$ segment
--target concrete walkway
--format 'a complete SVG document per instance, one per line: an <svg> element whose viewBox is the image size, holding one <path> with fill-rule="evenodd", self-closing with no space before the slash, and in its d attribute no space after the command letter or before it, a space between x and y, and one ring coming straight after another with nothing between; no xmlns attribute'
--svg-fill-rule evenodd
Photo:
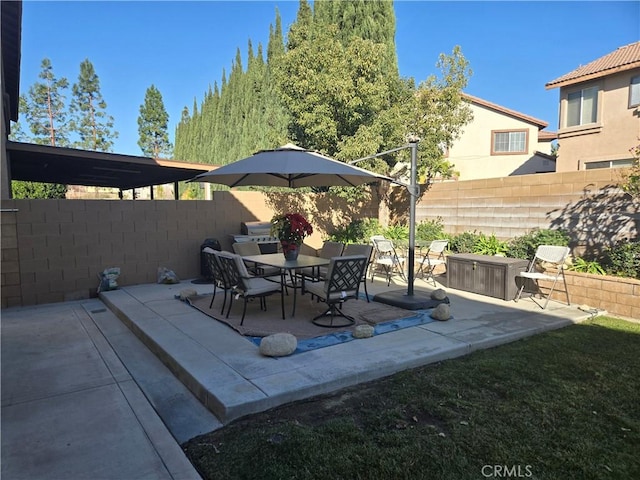
<svg viewBox="0 0 640 480"><path fill-rule="evenodd" d="M2 476L6 478L125 479L141 478L166 479L199 478L178 444L241 416L396 373L402 370L455 357L582 321L590 315L553 301L544 312L529 299L515 303L448 289L453 318L278 359L262 357L253 343L174 297L183 289L192 289L208 294L213 287L184 281L176 285L138 285L104 293L102 299L2 310ZM370 295L387 289L386 283L368 283ZM416 293L428 292L434 288L416 281ZM406 289L401 283L391 288Z"/></svg>

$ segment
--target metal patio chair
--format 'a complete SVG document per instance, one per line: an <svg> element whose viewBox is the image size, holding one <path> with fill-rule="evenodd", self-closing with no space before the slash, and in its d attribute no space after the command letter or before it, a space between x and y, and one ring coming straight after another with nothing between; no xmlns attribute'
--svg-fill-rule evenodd
<svg viewBox="0 0 640 480"><path fill-rule="evenodd" d="M355 318L342 313L342 304L351 299L358 299L360 285L368 260L364 255L333 257L328 268L327 279L323 282L317 282L307 286L307 291L327 304L327 310L312 320L315 325L333 328L349 326L355 324ZM347 322L334 323L336 317L341 317Z"/></svg>

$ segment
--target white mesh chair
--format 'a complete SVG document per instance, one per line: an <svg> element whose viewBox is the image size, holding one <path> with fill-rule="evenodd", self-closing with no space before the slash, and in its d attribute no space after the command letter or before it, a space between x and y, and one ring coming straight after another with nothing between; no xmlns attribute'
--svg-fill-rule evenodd
<svg viewBox="0 0 640 480"><path fill-rule="evenodd" d="M446 249L448 244L448 240L433 240L424 255L417 273L416 276L421 276L427 282L430 278L433 282L434 286L438 286L433 274L436 267L440 265L446 265L446 260L444 256L444 252Z"/></svg>
<svg viewBox="0 0 640 480"><path fill-rule="evenodd" d="M405 258L398 255L392 241L385 238L373 237L371 239L373 243L374 251L373 259L371 263L371 281L373 281L376 272L380 269L385 273L387 281L389 287L391 278L395 274L399 274L404 281L408 281L404 272Z"/></svg>
<svg viewBox="0 0 640 480"><path fill-rule="evenodd" d="M541 297L545 296L542 292L539 285L539 280L552 282L551 288L546 296L546 300L542 309L546 308L558 281L561 276L563 281L568 306L570 304L570 300L564 273L565 261L570 251L569 247L563 246L541 245L537 247L533 260L530 263L528 271L517 273L516 278L520 278L522 283L515 298L516 303L520 299L528 279L535 282L537 291ZM556 273L548 273L537 271L541 265L558 269ZM533 297L533 301L540 306Z"/></svg>
<svg viewBox="0 0 640 480"><path fill-rule="evenodd" d="M319 326L335 328L353 325L356 320L342 312L342 304L351 299L358 299L359 288L368 260L366 256L360 255L333 257L329 264L326 281L313 283L307 287L307 291L326 303L328 307L326 311L314 318L312 322ZM340 317L345 320L339 323L334 323L336 317Z"/></svg>

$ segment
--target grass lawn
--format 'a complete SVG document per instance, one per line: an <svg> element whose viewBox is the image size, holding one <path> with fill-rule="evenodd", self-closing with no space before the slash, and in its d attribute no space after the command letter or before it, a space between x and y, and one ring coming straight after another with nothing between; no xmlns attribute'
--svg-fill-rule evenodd
<svg viewBox="0 0 640 480"><path fill-rule="evenodd" d="M190 440L182 447L204 479L469 479L498 478L573 479L640 479L640 324L601 316L593 320L459 358L399 373L390 377L243 418L219 430Z"/></svg>

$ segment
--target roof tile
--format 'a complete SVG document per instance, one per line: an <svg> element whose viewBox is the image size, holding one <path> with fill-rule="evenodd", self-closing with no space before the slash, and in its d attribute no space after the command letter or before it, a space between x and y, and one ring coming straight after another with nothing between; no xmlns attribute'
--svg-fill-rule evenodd
<svg viewBox="0 0 640 480"><path fill-rule="evenodd" d="M568 85L595 78L597 78L621 71L627 70L640 67L640 41L625 46L619 47L614 51L574 70L546 84L547 89Z"/></svg>

